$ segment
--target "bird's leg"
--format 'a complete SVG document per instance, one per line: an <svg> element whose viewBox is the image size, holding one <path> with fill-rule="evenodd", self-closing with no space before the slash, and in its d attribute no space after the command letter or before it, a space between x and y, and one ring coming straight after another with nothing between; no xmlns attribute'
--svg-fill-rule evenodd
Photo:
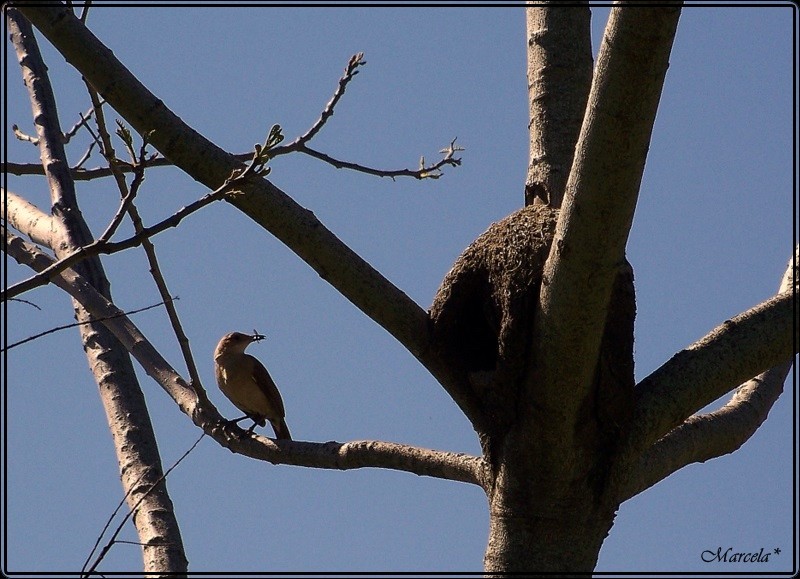
<svg viewBox="0 0 800 579"><path fill-rule="evenodd" d="M246 415L237 419L231 420L227 420L226 419L225 424L230 425L236 425L243 420L247 419L249 417Z"/></svg>
<svg viewBox="0 0 800 579"><path fill-rule="evenodd" d="M249 417L245 415L237 419L231 420L223 420L219 423L221 424L223 428L226 428L237 425L240 422L248 418Z"/></svg>

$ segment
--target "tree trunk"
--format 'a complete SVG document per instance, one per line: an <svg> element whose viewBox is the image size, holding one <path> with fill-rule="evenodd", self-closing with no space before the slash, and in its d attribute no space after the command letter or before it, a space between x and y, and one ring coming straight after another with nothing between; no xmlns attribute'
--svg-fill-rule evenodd
<svg viewBox="0 0 800 579"><path fill-rule="evenodd" d="M631 415L633 400L633 337L635 305L632 270L627 262L618 269L591 386L569 430L577 444L565 450L553 440L552 422L563 417L544 416L524 388L531 370L529 355L535 305L541 284L541 272L552 242L559 210L534 203L495 223L463 252L444 281L431 307L433 338L439 353L458 369L486 414L491 427L479 434L492 474L487 490L490 509L490 533L485 558L486 572L527 571L592 572L601 546L613 522L617 504L608 504L607 481L618 443Z"/></svg>
<svg viewBox="0 0 800 579"><path fill-rule="evenodd" d="M544 506L541 501L536 501L539 509L530 509L530 497L520 497L519 505L510 508L504 505L506 496L490 502L490 520L488 545L484 557L484 569L486 573L524 573L528 576L557 572L583 576L590 575L595 567L600 549L613 523L614 513L598 512L591 500L577 502L573 496L563 504L563 509L554 509L553 505Z"/></svg>

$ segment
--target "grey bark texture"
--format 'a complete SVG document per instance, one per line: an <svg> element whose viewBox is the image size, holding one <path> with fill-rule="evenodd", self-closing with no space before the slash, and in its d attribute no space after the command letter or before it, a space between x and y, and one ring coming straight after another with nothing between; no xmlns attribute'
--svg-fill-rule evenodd
<svg viewBox="0 0 800 579"><path fill-rule="evenodd" d="M526 9L527 49L527 72L529 101L529 164L525 190L525 204L544 204L556 208L561 206L577 140L584 114L592 78L593 63L590 31L591 17L588 3L579 1L578 6L556 7L557 2L545 2Z"/></svg>
<svg viewBox="0 0 800 579"><path fill-rule="evenodd" d="M142 547L145 572L186 574L187 566L180 531L166 486L155 436L143 396L127 351L102 323L89 323L80 326L80 335L90 368L96 380L116 451L122 484L129 507L134 510L133 521ZM55 100L31 25L19 12L10 8L7 13L9 27L31 101L42 163L48 180L52 203L51 232L48 244L58 258L92 241L92 236L80 212L63 145ZM98 257L90 258L76 265L76 271L101 295L110 298L110 286ZM89 322L92 318L78 301L73 302L77 322Z"/></svg>
<svg viewBox="0 0 800 579"><path fill-rule="evenodd" d="M283 242L347 298L400 341L435 376L471 422L482 445L482 458L374 441L343 443L274 442L259 437L243 440L226 433L213 406L190 395L192 390L127 322L110 327L187 414L221 444L241 454L276 463L340 469L378 466L477 484L485 490L489 505L489 537L484 559L486 572L590 574L621 502L687 464L734 450L758 428L775 400L797 342L792 327L796 280L793 265L780 294L727 322L679 354L635 387L633 380L633 327L636 307L633 271L624 254L681 4L613 7L593 73L587 5L565 8L547 3L528 8L530 159L524 207L491 226L464 251L445 278L427 313L326 229L314 216L267 180L256 178L226 199ZM21 8L26 16L139 133L151 131L150 142L181 170L212 189L222 184L241 163L186 125L140 82L65 8L38 5ZM758 374L739 388L728 405L712 416L693 416L700 407ZM83 282L75 271L67 270L55 281L72 291ZM13 249L25 260L26 249L15 240Z"/></svg>

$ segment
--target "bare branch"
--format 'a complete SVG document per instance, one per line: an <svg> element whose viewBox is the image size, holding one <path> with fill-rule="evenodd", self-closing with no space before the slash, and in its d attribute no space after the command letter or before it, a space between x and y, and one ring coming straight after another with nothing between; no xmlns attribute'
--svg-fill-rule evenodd
<svg viewBox="0 0 800 579"><path fill-rule="evenodd" d="M528 86L530 155L525 191L525 204L542 203L558 209L561 205L592 80L591 15L587 1L569 7L553 2L545 2L527 7L526 14L528 45Z"/></svg>
<svg viewBox="0 0 800 579"><path fill-rule="evenodd" d="M390 170L373 168L356 163L338 160L326 154L322 153L302 144L296 146L293 151L301 152L325 162L339 169L345 168L376 176L393 178L406 176L421 180L427 178L437 179L442 175L441 168L445 166L457 166L461 165L461 159L453 156L456 151L463 151L464 149L454 144L457 139L453 139L448 147L440 151L444 154L442 159L431 165L427 165L422 157L419 169L406 169Z"/></svg>
<svg viewBox="0 0 800 579"><path fill-rule="evenodd" d="M719 409L711 413L691 416L656 442L631 464L622 464L615 475L620 485L617 491L621 502L648 488L678 470L691 463L701 462L733 452L750 439L766 419L770 410L782 392L785 381L793 363L789 361L772 368L738 387L729 402ZM779 289L779 294L791 294L795 289L795 281L799 279L797 269L800 264L800 245L788 265Z"/></svg>
<svg viewBox="0 0 800 579"><path fill-rule="evenodd" d="M134 178L129 189L125 184L124 177L121 178L123 188L121 192L122 198L118 209L104 232L98 238L95 243L102 244L107 243L114 234L120 225L126 213L128 213L133 202L144 179L144 165L139 165L134 173Z"/></svg>
<svg viewBox="0 0 800 579"><path fill-rule="evenodd" d="M783 364L792 358L798 345L794 327L794 312L797 305L796 296L791 291L782 293L721 324L706 336L677 354L640 383L636 389L636 406L629 436L622 451L623 461L631 461L668 432L680 424L695 412L717 399L735 386L768 369Z"/></svg>
<svg viewBox="0 0 800 579"><path fill-rule="evenodd" d="M351 57L345 69L344 75L340 79L334 94L321 113L320 117L308 131L303 135L297 138L290 146L295 145L301 145L305 144L313 138L322 128L326 122L334 113L334 108L345 92L347 85L354 77L358 72L358 67L367 64L363 59L363 52L359 52Z"/></svg>
<svg viewBox="0 0 800 579"><path fill-rule="evenodd" d="M241 194L229 195L226 199L283 242L349 300L393 335L432 372L461 407L467 406L451 372L429 348L428 315L418 305L336 237L309 211L303 208L268 180L253 180ZM152 144L178 167L208 187L215 188L243 165L236 158L209 141L186 124L132 75L101 42L65 8L38 4L19 7L23 12L66 58L141 135L157 128L151 139ZM475 413L465 409L471 420Z"/></svg>
<svg viewBox="0 0 800 579"><path fill-rule="evenodd" d="M50 334L63 330L97 322L101 322L108 318L103 318L95 319L93 318L88 320L54 327L47 330L8 345L0 349L0 353ZM160 302L155 304L126 312L122 312L118 315L113 317L128 316L139 313L164 305L165 302ZM24 300L19 300L15 298L16 301L22 301L40 309L39 307ZM180 299L176 296L170 298L169 301Z"/></svg>
<svg viewBox="0 0 800 579"><path fill-rule="evenodd" d="M635 207L650 138L681 7L628 7L617 4L612 10L598 57L591 91L553 242L544 268L538 307L534 317L532 368L526 387L532 398L532 404L549 423L545 431L552 434L553 445L576 446L578 408L583 404L591 387L614 281L624 263L624 252ZM568 454L555 451L554 459Z"/></svg>
<svg viewBox="0 0 800 579"><path fill-rule="evenodd" d="M488 468L482 458L464 454L439 451L390 442L364 440L341 443L333 441L322 443L295 441L276 441L263 437L244 438L234 435L228 437L222 444L231 450L249 457L274 463L326 469L345 470L364 468L381 468L408 472L419 475L469 483L484 487L487 480L485 472ZM212 435L219 440L216 429Z"/></svg>
<svg viewBox="0 0 800 579"><path fill-rule="evenodd" d="M36 243L45 247L52 248L52 239L53 225L51 216L46 213L20 195L0 188L0 211L8 220L8 224L27 236Z"/></svg>
<svg viewBox="0 0 800 579"><path fill-rule="evenodd" d="M78 131L82 127L87 126L87 123L103 103L105 102L101 100L98 104L94 105L84 114L79 113L79 121L76 122L71 129L64 133L64 144L67 144L70 140Z"/></svg>
<svg viewBox="0 0 800 579"><path fill-rule="evenodd" d="M371 467L405 471L420 475L472 483L483 487L486 481L485 466L481 458L467 455L419 448L395 443L376 441L358 441L344 444L335 442L319 443L292 441L277 442L261 437L246 438L242 429L229 425L209 400L199 400L194 389L172 368L124 313L90 286L83 278L68 268L53 279L53 283L71 295L95 318L102 321L145 370L177 404L180 410L220 444L235 452L270 462L319 468L348 469ZM38 270L46 268L53 260L35 247L0 226L0 233L6 236L8 254L18 262Z"/></svg>
<svg viewBox="0 0 800 579"><path fill-rule="evenodd" d="M76 170L80 170L83 166L89 159L96 144L96 143L92 141L83 156L79 160L76 164L74 168L70 170L71 174Z"/></svg>

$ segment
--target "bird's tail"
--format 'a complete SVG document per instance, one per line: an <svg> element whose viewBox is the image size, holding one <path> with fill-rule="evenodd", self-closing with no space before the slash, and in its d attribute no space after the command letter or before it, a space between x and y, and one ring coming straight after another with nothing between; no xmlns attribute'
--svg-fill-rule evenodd
<svg viewBox="0 0 800 579"><path fill-rule="evenodd" d="M271 424L275 433L276 439L282 440L292 440L288 427L284 419L282 418L278 421L271 421Z"/></svg>

